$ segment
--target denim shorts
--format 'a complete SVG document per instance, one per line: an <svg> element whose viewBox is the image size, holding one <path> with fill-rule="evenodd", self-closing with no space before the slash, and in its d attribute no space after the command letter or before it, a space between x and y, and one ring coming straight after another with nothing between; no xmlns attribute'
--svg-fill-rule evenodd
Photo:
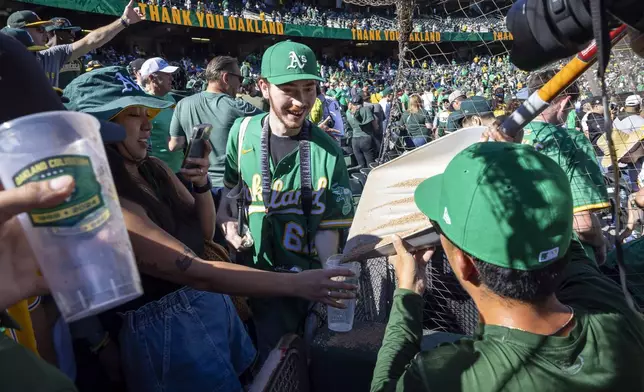
<svg viewBox="0 0 644 392"><path fill-rule="evenodd" d="M137 310L125 313L123 326L120 335L122 366L129 391L144 392L198 391L237 392L243 389L238 377L255 361L256 350L229 297L224 295L183 288L156 301L146 304Z"/></svg>

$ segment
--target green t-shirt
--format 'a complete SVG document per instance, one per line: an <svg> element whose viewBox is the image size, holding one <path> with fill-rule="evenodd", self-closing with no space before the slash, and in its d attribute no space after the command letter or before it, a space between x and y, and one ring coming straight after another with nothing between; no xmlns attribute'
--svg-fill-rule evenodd
<svg viewBox="0 0 644 392"><path fill-rule="evenodd" d="M0 332L0 390L4 392L73 392L77 391L73 382L57 369L43 360L37 357L30 351Z"/></svg>
<svg viewBox="0 0 644 392"><path fill-rule="evenodd" d="M209 157L210 165L209 170L209 176L214 187L223 187L224 169L226 158L226 146L230 130L235 120L241 117L256 115L263 112L244 100L233 98L223 93L202 92L183 99L176 106L170 127L170 137L186 137L186 144L192 135L192 130L194 126L205 123L211 124L213 127L211 132L210 139L213 150Z"/></svg>
<svg viewBox="0 0 644 392"><path fill-rule="evenodd" d="M303 269L321 268L315 249L312 249L313 256L309 256L305 228L308 221L304 216L301 205L300 158L299 149L294 150L277 163L271 161L272 183L273 191L269 205L271 214L267 218L262 192L261 159L261 122L265 115L257 115L249 122L241 149L241 166L242 178L250 190L249 227L255 243L253 251L253 267L270 270L275 266L298 266ZM318 230L346 229L350 227L353 217L353 203L348 174L341 149L333 139L315 125L311 129L310 153L311 157L311 174L313 189L312 215L308 218L309 238L313 239ZM229 189L235 187L238 182L238 142L240 125L243 119L238 119L232 127L227 147L224 183Z"/></svg>
<svg viewBox="0 0 644 392"><path fill-rule="evenodd" d="M602 209L610 206L606 188L601 170L596 160L593 146L581 131L562 128L545 122L532 122L524 128L523 144L528 144L534 146L536 150L554 159L567 174L570 181L573 198L574 212Z"/></svg>
<svg viewBox="0 0 644 392"><path fill-rule="evenodd" d="M464 338L456 342L442 345L431 351L419 353L422 334L422 297L408 290L396 290L391 314L372 380L371 391L519 391L523 392L562 391L639 391L644 389L644 318L629 309L619 286L600 273L596 266L587 259L581 245L574 240L571 244L572 259L564 268L556 295L561 302L572 307L575 313L575 326L567 337L539 335L510 328L492 325L481 326L472 339Z"/></svg>
<svg viewBox="0 0 644 392"><path fill-rule="evenodd" d="M407 94L403 94L400 98L401 103L404 111L408 110L409 106L409 101L410 99L408 95Z"/></svg>
<svg viewBox="0 0 644 392"><path fill-rule="evenodd" d="M372 109L363 106L354 113L351 113L351 110L347 110L346 115L347 121L353 132L352 137L356 138L361 137L372 136L374 132L372 123L375 118Z"/></svg>
<svg viewBox="0 0 644 392"><path fill-rule="evenodd" d="M84 72L84 66L82 62L78 59L65 63L59 72L59 77L58 88L64 89L72 80L80 75Z"/></svg>
<svg viewBox="0 0 644 392"><path fill-rule="evenodd" d="M171 108L161 110L157 116L152 121L152 129L150 139L150 155L158 158L167 164L174 173L179 172L184 155L182 151L170 151L168 147L170 125L172 120L174 110ZM175 100L171 94L167 94L164 96L159 98L170 102L175 103Z"/></svg>
<svg viewBox="0 0 644 392"><path fill-rule="evenodd" d="M421 109L417 113L405 112L402 116L401 120L401 124L405 126L409 135L412 137L425 137L429 135L429 130L425 124L431 122L430 114L423 109Z"/></svg>

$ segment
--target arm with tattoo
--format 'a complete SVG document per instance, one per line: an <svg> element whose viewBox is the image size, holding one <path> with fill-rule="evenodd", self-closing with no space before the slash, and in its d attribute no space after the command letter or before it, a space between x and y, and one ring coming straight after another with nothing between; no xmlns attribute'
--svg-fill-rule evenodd
<svg viewBox="0 0 644 392"><path fill-rule="evenodd" d="M148 275L197 289L234 295L261 296L292 296L294 292L293 274L279 274L250 268L223 261L211 261L201 259L188 247L156 225L149 218L142 207L135 203L121 199L121 205L125 222L140 271Z"/></svg>

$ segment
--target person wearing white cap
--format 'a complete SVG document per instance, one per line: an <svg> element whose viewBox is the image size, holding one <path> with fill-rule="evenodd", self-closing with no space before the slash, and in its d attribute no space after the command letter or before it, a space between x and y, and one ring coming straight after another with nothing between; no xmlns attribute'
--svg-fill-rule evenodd
<svg viewBox="0 0 644 392"><path fill-rule="evenodd" d="M636 95L631 95L626 98L624 111L619 113L613 124L614 128L623 132L628 133L632 132L635 130L644 130L644 119L641 115L642 100L640 96Z"/></svg>
<svg viewBox="0 0 644 392"><path fill-rule="evenodd" d="M171 151L168 144L170 137L169 131L174 111L172 107L161 111L152 121L152 129L149 144L149 155L159 158L163 161L171 168L174 173L178 173L181 168L181 164L183 160L183 152L179 150L177 151ZM163 58L155 57L147 60L142 64L139 72L143 87L148 94L158 97L162 99L176 104L176 101L170 93L172 89L173 75L178 69L178 67L169 65Z"/></svg>
<svg viewBox="0 0 644 392"><path fill-rule="evenodd" d="M460 90L456 89L458 90L454 90L448 97L448 100L450 105L452 109L449 111L455 111L460 110L460 106L461 102L462 101L466 99L466 95Z"/></svg>

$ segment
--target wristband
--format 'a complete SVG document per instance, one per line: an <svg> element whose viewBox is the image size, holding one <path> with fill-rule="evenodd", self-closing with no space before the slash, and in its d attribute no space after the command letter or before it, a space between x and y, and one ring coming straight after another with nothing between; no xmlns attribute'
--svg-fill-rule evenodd
<svg viewBox="0 0 644 392"><path fill-rule="evenodd" d="M202 186L197 186L193 184L193 193L200 194L206 193L212 189L212 184L210 178L208 178L207 181L207 183Z"/></svg>
<svg viewBox="0 0 644 392"><path fill-rule="evenodd" d="M126 21L124 17L121 17L119 20L121 24L124 28L128 28L129 27L129 23Z"/></svg>

